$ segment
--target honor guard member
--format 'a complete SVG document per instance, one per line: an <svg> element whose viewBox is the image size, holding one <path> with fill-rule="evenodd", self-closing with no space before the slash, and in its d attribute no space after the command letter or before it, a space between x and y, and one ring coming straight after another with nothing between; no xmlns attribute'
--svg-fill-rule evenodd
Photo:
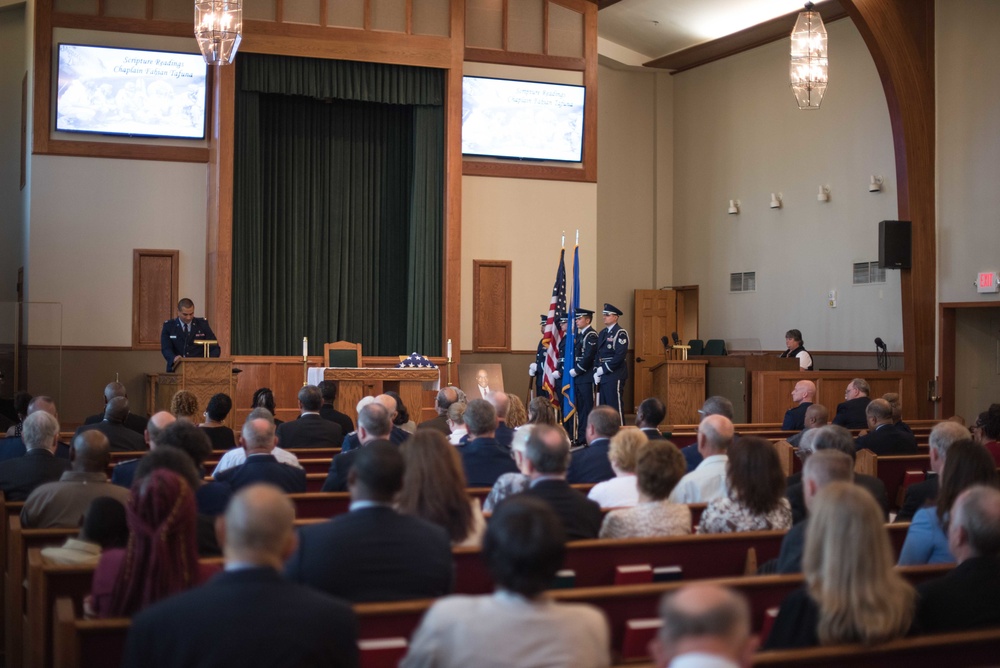
<svg viewBox="0 0 1000 668"><path fill-rule="evenodd" d="M586 443L585 434L589 416L594 404L594 393L593 374L598 343L598 334L591 326L594 311L585 309L576 309L575 314L575 324L577 328L577 335L574 342L574 367L569 373L573 377L577 418L577 424L576 443Z"/></svg>
<svg viewBox="0 0 1000 668"><path fill-rule="evenodd" d="M549 397L549 393L543 389L544 374L543 370L546 353L546 347L543 345L545 329L547 321L547 314L541 314L540 319L541 331L542 337L538 344L536 352L536 360L529 365L529 376L534 377L535 393L535 397Z"/></svg>
<svg viewBox="0 0 1000 668"><path fill-rule="evenodd" d="M177 307L178 317L164 322L161 333L161 352L166 361L166 372L172 372L175 363L182 358L204 358L204 348L201 341L212 340L217 340L206 318L194 317L194 304L192 300L185 298L179 301ZM215 358L219 357L221 353L220 345L214 344L210 346L209 356Z"/></svg>
<svg viewBox="0 0 1000 668"><path fill-rule="evenodd" d="M794 358L798 359L800 365L800 369L804 371L810 371L814 370L813 360L810 354L804 347L800 330L796 329L791 329L786 332L785 338L786 344L786 350L778 357L785 358Z"/></svg>
<svg viewBox="0 0 1000 668"><path fill-rule="evenodd" d="M622 419L622 401L623 383L628 377L626 356L629 345L628 332L618 325L618 320L623 311L612 305L605 302L603 310L604 329L598 335L597 362L594 374L594 381L598 386L598 404L609 406L618 412L620 419Z"/></svg>

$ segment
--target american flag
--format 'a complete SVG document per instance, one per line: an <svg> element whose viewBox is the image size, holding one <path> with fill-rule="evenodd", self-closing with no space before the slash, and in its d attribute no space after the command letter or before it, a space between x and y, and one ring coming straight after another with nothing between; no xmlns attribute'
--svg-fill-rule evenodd
<svg viewBox="0 0 1000 668"><path fill-rule="evenodd" d="M566 278L564 261L565 249L560 252L559 264L550 302L543 339L543 345L547 348L543 371L543 388L548 392L553 405L559 407L561 403L556 391L561 385L553 374L559 367L558 353L560 343L563 337L563 332L560 322L566 311Z"/></svg>

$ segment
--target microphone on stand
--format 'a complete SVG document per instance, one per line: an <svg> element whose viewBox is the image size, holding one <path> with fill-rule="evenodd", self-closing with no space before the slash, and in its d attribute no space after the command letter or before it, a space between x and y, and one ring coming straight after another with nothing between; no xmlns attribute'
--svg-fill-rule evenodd
<svg viewBox="0 0 1000 668"><path fill-rule="evenodd" d="M877 365L880 370L888 370L888 362L887 347L883 340L879 337L876 337L874 341L876 348L876 355Z"/></svg>
<svg viewBox="0 0 1000 668"><path fill-rule="evenodd" d="M885 350L887 347L883 340L879 337L876 337L874 341L875 345L879 348Z"/></svg>

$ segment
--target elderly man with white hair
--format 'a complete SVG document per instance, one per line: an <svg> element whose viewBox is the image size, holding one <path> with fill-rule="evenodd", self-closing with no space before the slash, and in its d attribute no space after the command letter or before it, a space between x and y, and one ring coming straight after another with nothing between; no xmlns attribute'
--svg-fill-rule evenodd
<svg viewBox="0 0 1000 668"><path fill-rule="evenodd" d="M905 497L901 508L895 519L896 522L908 522L912 520L915 513L928 502L937 498L940 476L944 468L947 452L951 445L960 440L968 440L972 438L971 432L965 427L955 422L944 421L939 423L933 428L929 437L930 467L934 475L929 476L926 480L907 486Z"/></svg>
<svg viewBox="0 0 1000 668"><path fill-rule="evenodd" d="M63 473L71 468L68 460L55 457L60 427L58 420L47 411L36 411L25 418L22 431L22 438L27 450L23 456L0 462L0 488L3 492L7 501L24 501L33 490L42 484L59 480Z"/></svg>

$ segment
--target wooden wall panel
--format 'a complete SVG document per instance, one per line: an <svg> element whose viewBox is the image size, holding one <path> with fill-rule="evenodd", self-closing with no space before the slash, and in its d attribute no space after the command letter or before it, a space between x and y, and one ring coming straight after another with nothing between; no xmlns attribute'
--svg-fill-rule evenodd
<svg viewBox="0 0 1000 668"><path fill-rule="evenodd" d="M827 407L832 421L838 404L844 400L844 393L848 383L855 377L863 377L870 385L872 399L893 391L901 395L904 419L912 419L920 411L916 401L915 373L911 372L891 371L832 371L810 372L782 371L757 371L753 373L752 392L752 423L780 423L783 419L785 411L794 406L789 394L799 380L811 380L817 384L817 402Z"/></svg>
<svg viewBox="0 0 1000 668"><path fill-rule="evenodd" d="M478 352L509 352L511 345L511 299L512 265L511 261L473 260L473 351Z"/></svg>
<svg viewBox="0 0 1000 668"><path fill-rule="evenodd" d="M175 250L161 250L135 249L133 255L132 349L141 350L155 350L160 348L159 338L163 322L173 316L175 305L178 300L179 266L179 252Z"/></svg>

